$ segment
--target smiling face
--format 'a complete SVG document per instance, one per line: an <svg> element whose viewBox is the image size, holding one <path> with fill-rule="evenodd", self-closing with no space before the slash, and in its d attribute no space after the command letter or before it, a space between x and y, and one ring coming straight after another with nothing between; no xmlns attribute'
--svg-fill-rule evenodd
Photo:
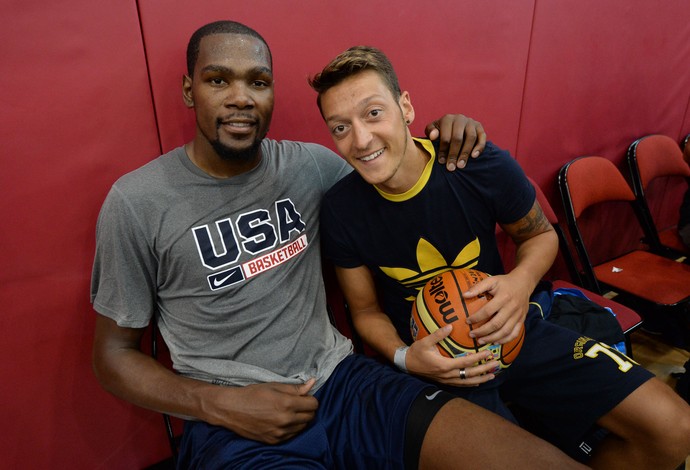
<svg viewBox="0 0 690 470"><path fill-rule="evenodd" d="M273 77L269 52L263 41L251 36L239 34L211 34L201 40L193 77L185 76L183 84L183 95L186 105L195 109L197 131L194 141L194 162L212 164L218 157L229 165L254 166L260 158L259 150L261 142L268 132L274 104Z"/></svg>
<svg viewBox="0 0 690 470"><path fill-rule="evenodd" d="M406 170L420 166L413 158L419 153L411 138L406 123L414 118L414 112L407 92L403 92L397 101L378 73L372 70L366 70L346 78L320 95L320 103L323 116L338 151L368 183L376 185L379 189L391 193L401 193L410 188L419 176L416 172L412 173Z"/></svg>

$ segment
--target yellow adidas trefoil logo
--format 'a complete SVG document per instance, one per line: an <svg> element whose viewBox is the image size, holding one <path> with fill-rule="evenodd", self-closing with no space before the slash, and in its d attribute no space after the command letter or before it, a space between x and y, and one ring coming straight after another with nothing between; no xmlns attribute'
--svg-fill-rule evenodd
<svg viewBox="0 0 690 470"><path fill-rule="evenodd" d="M388 276L396 280L407 287L412 287L419 291L426 284L428 280L441 273L452 269L463 268L472 268L476 266L478 262L480 251L480 246L479 239L476 238L465 246L450 264L435 247L429 242L423 238L420 238L416 251L417 261L420 269L419 272L407 268L399 267L381 267L380 269ZM406 300L414 300L413 296Z"/></svg>

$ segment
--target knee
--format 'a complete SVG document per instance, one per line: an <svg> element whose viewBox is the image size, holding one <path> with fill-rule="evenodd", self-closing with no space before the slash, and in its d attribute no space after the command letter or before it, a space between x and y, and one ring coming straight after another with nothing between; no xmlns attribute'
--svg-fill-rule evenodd
<svg viewBox="0 0 690 470"><path fill-rule="evenodd" d="M682 411L679 415L678 420L678 425L672 424L671 427L674 433L677 433L677 437L682 440L681 446L683 444L685 451L685 456L690 455L690 405L686 403L682 406Z"/></svg>
<svg viewBox="0 0 690 470"><path fill-rule="evenodd" d="M666 420L664 420L663 426L656 429L656 436L650 440L649 445L656 449L656 451L664 454L668 460L680 462L685 460L690 453L690 406L682 400L675 409L675 412L671 413Z"/></svg>

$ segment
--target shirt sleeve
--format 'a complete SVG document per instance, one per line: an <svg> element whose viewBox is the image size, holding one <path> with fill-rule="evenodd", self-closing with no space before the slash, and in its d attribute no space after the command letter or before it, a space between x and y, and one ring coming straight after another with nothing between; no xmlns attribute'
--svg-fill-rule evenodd
<svg viewBox="0 0 690 470"><path fill-rule="evenodd" d="M528 214L533 205L536 198L536 192L523 170L517 161L506 151L490 145L490 151L483 162L484 154L471 163L485 163L490 168L482 172L485 180L482 184L489 192L488 199L492 203L497 223L508 224L516 222Z"/></svg>
<svg viewBox="0 0 690 470"><path fill-rule="evenodd" d="M156 306L156 265L155 258L136 216L124 197L114 186L108 195L101 209L96 228L96 248L91 283L91 300L95 311L116 321L119 326L134 328L142 328L147 326Z"/></svg>
<svg viewBox="0 0 690 470"><path fill-rule="evenodd" d="M326 147L316 144L310 144L309 149L319 171L322 185L323 193L327 191L337 182L352 171L352 167L342 158Z"/></svg>

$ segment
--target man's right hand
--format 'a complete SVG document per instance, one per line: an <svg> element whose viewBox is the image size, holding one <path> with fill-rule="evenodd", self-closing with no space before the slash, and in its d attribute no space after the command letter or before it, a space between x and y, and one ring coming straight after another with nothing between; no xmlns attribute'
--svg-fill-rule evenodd
<svg viewBox="0 0 690 470"><path fill-rule="evenodd" d="M318 408L318 400L308 393L316 382L314 378L300 385L268 383L229 388L221 387L217 390L212 401L205 404L209 415L208 422L215 425L223 426L232 430L243 437L269 444L277 444L295 436L305 429L313 419Z"/></svg>
<svg viewBox="0 0 690 470"><path fill-rule="evenodd" d="M264 383L240 387L221 386L175 374L156 360L139 349L146 328L130 328L118 326L116 322L102 315L97 315L93 352L93 367L97 378L104 388L114 395L131 403L151 410L192 419L196 419L227 428L244 437L270 444L282 442L300 433L312 420L318 407L318 400L309 394L315 383L315 378L301 384Z"/></svg>
<svg viewBox="0 0 690 470"><path fill-rule="evenodd" d="M449 358L441 355L436 344L449 335L452 330L452 326L448 325L431 334L414 342L410 347L406 356L406 367L410 373L430 379L440 383L456 386L477 386L494 378L493 371L499 367L499 363L494 360L478 365L479 362L490 358L491 352L487 350L456 358Z"/></svg>

